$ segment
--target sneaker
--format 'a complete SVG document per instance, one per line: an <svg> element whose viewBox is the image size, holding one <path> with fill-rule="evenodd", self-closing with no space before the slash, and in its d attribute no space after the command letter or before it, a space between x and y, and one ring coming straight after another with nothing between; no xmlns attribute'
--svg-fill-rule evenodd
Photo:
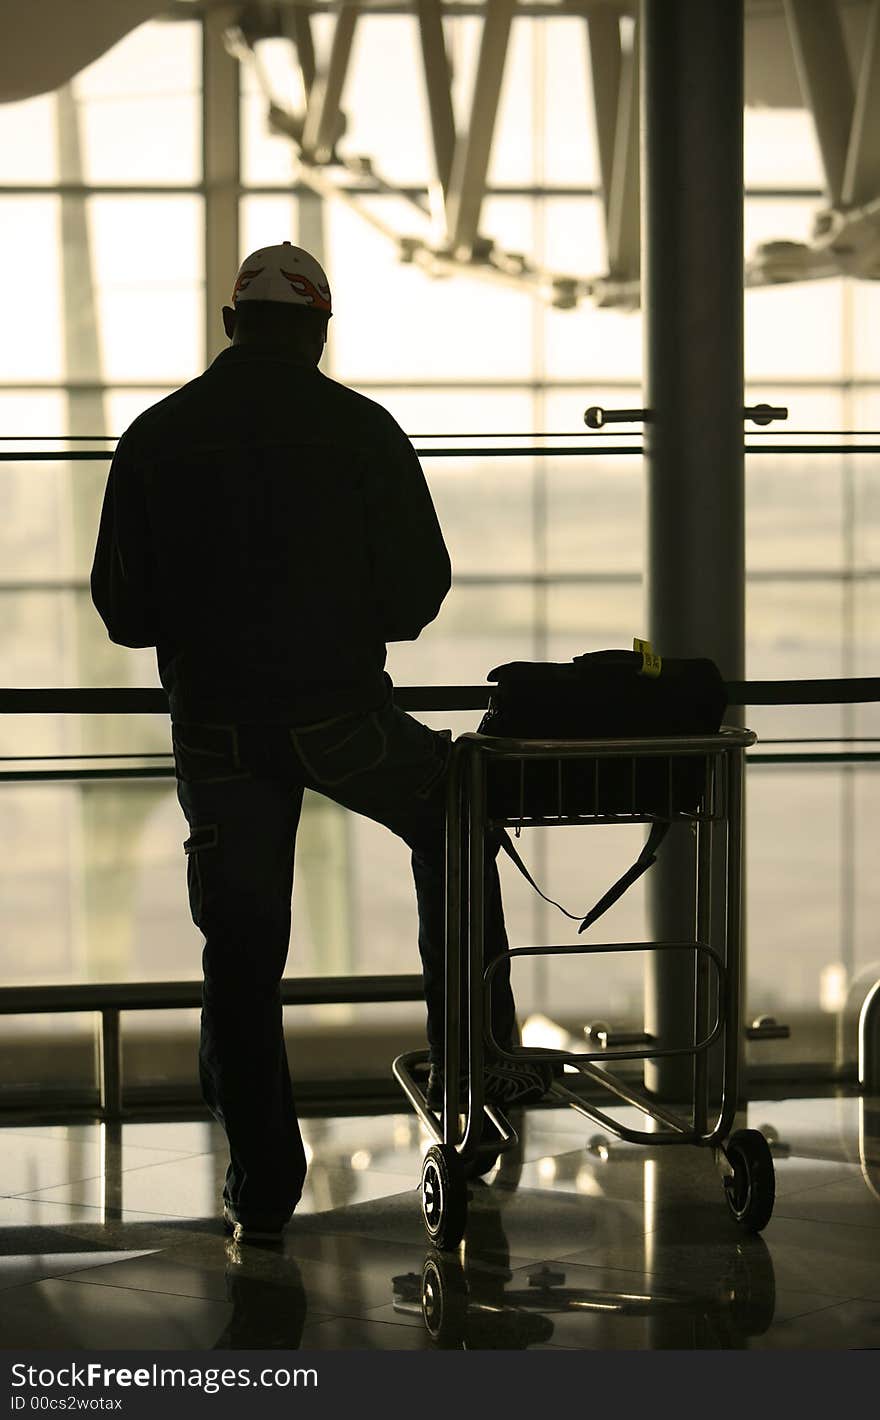
<svg viewBox="0 0 880 1420"><path fill-rule="evenodd" d="M444 1075L442 1066L431 1063L425 1092L426 1102L429 1109L436 1111L441 1110L443 1106L444 1084ZM460 1100L464 1098L467 1087L467 1079L463 1075L460 1079Z"/></svg>
<svg viewBox="0 0 880 1420"><path fill-rule="evenodd" d="M246 1222L237 1218L228 1203L223 1204L223 1222L226 1233L231 1234L235 1242L240 1243L258 1242L267 1243L280 1243L283 1239L283 1231L288 1219L270 1215L256 1216Z"/></svg>
<svg viewBox="0 0 880 1420"><path fill-rule="evenodd" d="M485 1103L509 1108L535 1103L544 1098L553 1083L553 1070L550 1063L523 1058L514 1062L496 1059L484 1064L483 1081ZM440 1110L443 1104L444 1080L442 1067L431 1063L426 1093L426 1103L431 1110ZM464 1099L467 1086L466 1077L461 1078L461 1094Z"/></svg>

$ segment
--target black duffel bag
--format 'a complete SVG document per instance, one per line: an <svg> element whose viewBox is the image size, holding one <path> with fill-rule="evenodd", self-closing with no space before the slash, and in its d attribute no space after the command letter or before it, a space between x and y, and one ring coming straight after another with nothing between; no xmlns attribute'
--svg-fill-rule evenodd
<svg viewBox="0 0 880 1420"><path fill-rule="evenodd" d="M486 679L496 684L477 732L485 735L536 740L641 739L716 734L728 699L718 667L708 658L660 659L645 642L636 642L637 651L610 650L576 656L570 663L509 663L491 670ZM673 817L699 812L706 785L706 756L639 757L623 756L548 760L489 761L487 772L488 817L507 821L603 816L654 820L641 857L584 918L580 930L594 922L651 864ZM539 893L505 832L501 845Z"/></svg>

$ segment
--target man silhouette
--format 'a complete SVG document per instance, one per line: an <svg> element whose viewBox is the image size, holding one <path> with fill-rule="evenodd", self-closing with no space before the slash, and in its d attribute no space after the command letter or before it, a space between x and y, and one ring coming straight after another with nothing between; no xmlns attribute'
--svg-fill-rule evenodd
<svg viewBox="0 0 880 1420"><path fill-rule="evenodd" d="M295 839L305 786L388 827L411 847L431 1053L429 1104L441 1099L444 1014L445 780L451 733L433 731L394 706L385 643L416 638L436 616L452 582L449 557L419 462L405 434L384 408L319 373L332 302L326 274L311 254L287 242L253 252L241 266L222 320L231 343L201 375L139 416L119 440L108 478L91 578L92 597L113 641L130 647L156 646L160 679L168 695L179 800L191 831L185 843L190 913L205 937L199 1067L204 1100L227 1134L231 1154L222 1197L225 1224L241 1240L279 1236L301 1195L306 1168L284 1043L279 985L288 953ZM486 1097L508 1105L540 1098L549 1082L545 1066L488 1062ZM507 951L497 869L489 853L486 894L486 959ZM515 1014L506 966L493 987L493 1025L499 1042L512 1040Z"/></svg>

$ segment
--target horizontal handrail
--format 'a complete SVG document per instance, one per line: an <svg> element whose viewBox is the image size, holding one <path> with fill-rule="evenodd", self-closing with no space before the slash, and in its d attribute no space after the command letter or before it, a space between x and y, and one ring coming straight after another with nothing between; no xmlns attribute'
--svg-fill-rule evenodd
<svg viewBox="0 0 880 1420"><path fill-rule="evenodd" d="M414 452L421 458L443 458L590 457L604 457L610 455L642 455L645 451L642 444L621 445L593 444L592 439L590 445L541 447L535 446L474 448L470 447L417 447ZM880 444L792 444L768 446L745 444L742 451L746 454L773 455L816 454L880 454ZM0 462L71 462L112 460L114 451L106 449L77 450L17 451L0 450Z"/></svg>
<svg viewBox="0 0 880 1420"><path fill-rule="evenodd" d="M0 986L0 1015L113 1010L151 1010L197 1008L202 1004L202 981L178 981ZM361 1004L424 1001L423 978L417 974L285 978L280 982L283 1005Z"/></svg>
<svg viewBox="0 0 880 1420"><path fill-rule="evenodd" d="M23 689L0 689L0 714L90 714L169 714L167 693L161 688L95 688ZM394 687L394 703L406 710L474 710L487 707L490 690L489 686L417 686L413 687Z"/></svg>
<svg viewBox="0 0 880 1420"><path fill-rule="evenodd" d="M519 571L507 570L477 573L457 572L453 574L453 590L464 587L497 588L503 587L556 588L576 586L640 586L644 580L642 572L636 569L608 570L593 571ZM753 568L746 572L746 584L831 584L836 585L880 581L880 566L868 566ZM90 588L89 576L74 577L12 578L0 579L0 594L88 592Z"/></svg>
<svg viewBox="0 0 880 1420"><path fill-rule="evenodd" d="M106 688L0 688L0 714L168 714L168 702L165 690L158 688ZM726 681L727 705L734 706L868 703L880 701L880 677L809 679L810 680ZM393 694L395 704L406 710L434 711L477 710L487 708L492 685L395 686Z"/></svg>
<svg viewBox="0 0 880 1420"><path fill-rule="evenodd" d="M414 433L406 436L412 441L419 439L512 439L525 440L555 438L584 438L582 430L530 431L497 431L470 432ZM866 429L792 429L788 427L784 430L767 428L750 430L750 436L834 438L847 437L880 437L880 430ZM121 436L96 434L84 435L11 435L0 435L0 443L25 443L118 442ZM591 430L590 440L620 437L619 430Z"/></svg>
<svg viewBox="0 0 880 1420"><path fill-rule="evenodd" d="M0 771L0 783L126 781L147 781L157 779L174 780L175 774L174 767L165 767L43 770ZM746 762L748 766L813 764L820 765L880 763L880 751L848 751L846 752L746 753Z"/></svg>

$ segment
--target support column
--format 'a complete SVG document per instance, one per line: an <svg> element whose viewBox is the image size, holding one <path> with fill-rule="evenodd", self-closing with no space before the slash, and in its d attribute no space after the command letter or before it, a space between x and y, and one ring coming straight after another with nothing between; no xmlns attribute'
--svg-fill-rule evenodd
<svg viewBox="0 0 880 1420"><path fill-rule="evenodd" d="M659 654L670 657L710 656L727 679L744 679L743 256L743 0L641 0L642 145L642 300L644 316L645 406L653 412L645 431L648 512L647 597L649 634ZM693 878L690 827L672 830L649 880L652 937L661 940L691 940L694 934ZM694 963L689 953L650 954L646 977L646 1030L669 1045L693 1041ZM692 1088L692 1064L687 1058L646 1062L645 1085L668 1098L688 1099Z"/></svg>

